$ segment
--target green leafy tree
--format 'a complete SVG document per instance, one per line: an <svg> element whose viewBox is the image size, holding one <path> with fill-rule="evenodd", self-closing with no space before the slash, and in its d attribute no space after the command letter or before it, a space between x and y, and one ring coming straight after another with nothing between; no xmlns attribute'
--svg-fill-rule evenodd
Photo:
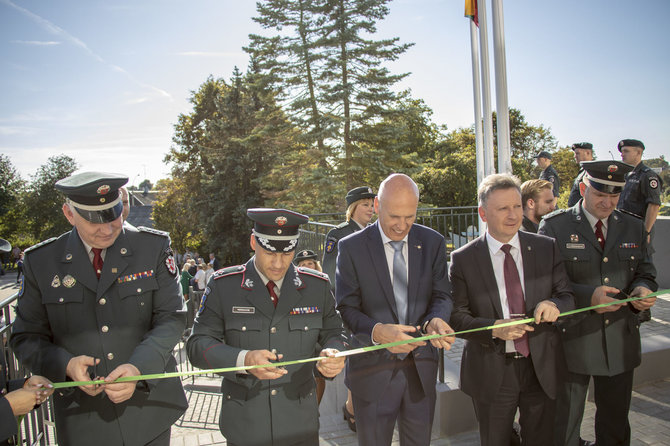
<svg viewBox="0 0 670 446"><path fill-rule="evenodd" d="M14 246L27 247L31 245L32 239L26 239L23 233L25 224L25 216L23 202L23 198L25 194L25 182L21 177L7 155L0 154L0 238L6 239Z"/></svg>
<svg viewBox="0 0 670 446"><path fill-rule="evenodd" d="M64 196L54 188L56 182L71 175L78 168L78 164L74 158L63 154L50 157L37 171L31 178L30 184L27 188L24 205L28 232L34 239L39 240L57 236L71 229L71 225L64 216L62 212L62 206L64 202Z"/></svg>

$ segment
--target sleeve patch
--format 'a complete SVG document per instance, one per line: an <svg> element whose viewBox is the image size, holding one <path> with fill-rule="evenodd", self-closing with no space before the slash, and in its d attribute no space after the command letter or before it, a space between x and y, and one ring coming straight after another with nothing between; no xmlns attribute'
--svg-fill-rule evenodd
<svg viewBox="0 0 670 446"><path fill-rule="evenodd" d="M165 260L166 267L169 273L174 277L176 277L177 273L177 268L174 257L171 252L171 249Z"/></svg>
<svg viewBox="0 0 670 446"><path fill-rule="evenodd" d="M649 187L652 189L657 189L659 185L659 183L657 179L655 178L650 178L649 181Z"/></svg>
<svg viewBox="0 0 670 446"><path fill-rule="evenodd" d="M335 249L337 242L338 241L332 238L329 238L327 241L325 249L326 253L331 253Z"/></svg>

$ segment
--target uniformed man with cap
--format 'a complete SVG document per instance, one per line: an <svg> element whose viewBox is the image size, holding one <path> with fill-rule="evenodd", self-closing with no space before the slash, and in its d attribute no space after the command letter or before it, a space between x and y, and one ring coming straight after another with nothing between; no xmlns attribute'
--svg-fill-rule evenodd
<svg viewBox="0 0 670 446"><path fill-rule="evenodd" d="M551 182L553 186L553 190L552 190L554 197L558 197L560 193L560 180L557 172L551 164L552 162L552 154L546 151L541 151L535 156L538 166L543 169L543 170L538 178Z"/></svg>
<svg viewBox="0 0 670 446"><path fill-rule="evenodd" d="M574 206L581 198L579 188L579 184L581 184L584 174L584 170L580 163L584 161L593 161L593 145L588 142L582 142L580 143L574 143L571 147L575 160L579 166L579 171L573 183L567 203L568 207Z"/></svg>
<svg viewBox="0 0 670 446"><path fill-rule="evenodd" d="M309 358L319 355L329 359L279 368L270 367L225 373L222 383L222 404L219 426L229 445L318 445L318 412L315 389L314 373L331 379L344 368L344 358L331 356L344 347L344 331L326 275L313 270L293 267L292 262L299 235L299 225L308 221L308 217L288 210L258 208L248 210L247 215L255 222L249 242L255 255L244 265L219 270L212 277L204 293L187 347L188 357L194 366L205 369L256 365ZM319 353L317 343L324 348Z"/></svg>
<svg viewBox="0 0 670 446"><path fill-rule="evenodd" d="M374 208L373 199L376 196L371 187L363 186L352 189L348 192L345 198L347 206L346 217L346 221L340 224L335 228L329 231L326 238L322 263L324 272L328 275L333 289L335 284L336 261L337 257L339 240L364 228L369 224L374 214Z"/></svg>
<svg viewBox="0 0 670 446"><path fill-rule="evenodd" d="M316 270L321 272L322 268L319 261L317 259L317 255L313 250L305 249L307 250L302 250L297 253L294 260L294 264L297 266L300 266Z"/></svg>
<svg viewBox="0 0 670 446"><path fill-rule="evenodd" d="M636 215L643 220L647 234L651 233L659 212L661 202L660 197L662 186L662 181L656 173L642 162L642 155L645 148L641 141L633 139L623 139L618 144L618 149L621 154L622 161L635 167L626 177L626 183L619 199L617 208ZM650 235L647 242L651 243Z"/></svg>
<svg viewBox="0 0 670 446"><path fill-rule="evenodd" d="M171 425L184 413L187 403L179 378L111 383L119 377L177 371L172 351L184 331L185 323L184 303L168 235L160 231L123 225L123 204L118 189L129 180L125 175L97 172L84 172L58 181L55 187L67 197L61 209L74 229L56 238L52 238L26 250L23 279L10 344L19 361L33 373L42 375L54 382L106 379L110 384L81 386L56 392L54 396L56 427L59 444L89 446L95 444L122 445L169 445Z"/></svg>
<svg viewBox="0 0 670 446"><path fill-rule="evenodd" d="M639 323L636 313L649 308L655 303L655 298L648 298L625 304L616 304L617 299L629 296L644 297L657 289L655 269L647 252L647 240L645 228L640 220L614 209L624 184L624 175L632 170L632 166L616 161L591 161L582 163L585 173L580 189L583 200L571 207L545 216L539 227L539 233L555 238L560 248L576 299L576 306L580 308L607 303L615 304L575 316L572 324L565 324L561 334L569 374L557 400L556 431L557 435L555 444L577 446L590 376L593 377L598 416L595 423L596 445L630 445L630 427L628 421L634 370L641 362Z"/></svg>

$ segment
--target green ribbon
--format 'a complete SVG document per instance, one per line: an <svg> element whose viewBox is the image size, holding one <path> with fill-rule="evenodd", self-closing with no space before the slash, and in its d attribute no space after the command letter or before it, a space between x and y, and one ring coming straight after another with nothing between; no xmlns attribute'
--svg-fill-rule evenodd
<svg viewBox="0 0 670 446"><path fill-rule="evenodd" d="M114 383L182 377L220 373L246 371L258 368L271 367L281 367L312 362L317 362L328 358L326 357L313 357L310 358L250 366L233 367L182 372L167 372L163 373L121 377L112 382ZM454 336L470 333L489 330L534 322L534 317L533 318L519 319L504 323L446 334L435 334L388 343L375 345L338 352L334 357L345 357L411 343L427 341L441 337ZM607 303L582 308L560 313L559 318L610 306L658 296L670 293L670 289L655 292L643 297L632 297ZM102 380L81 381L53 383L54 389L66 388L102 384L112 384Z"/></svg>

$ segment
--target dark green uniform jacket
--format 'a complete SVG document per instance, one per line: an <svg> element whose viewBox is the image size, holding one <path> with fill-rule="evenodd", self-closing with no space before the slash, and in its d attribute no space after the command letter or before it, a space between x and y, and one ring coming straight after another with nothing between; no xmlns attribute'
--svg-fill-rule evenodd
<svg viewBox="0 0 670 446"><path fill-rule="evenodd" d="M574 206L581 198L580 190L579 189L579 185L582 181L585 174L585 171L581 166L573 183L568 199L568 207Z"/></svg>
<svg viewBox="0 0 670 446"><path fill-rule="evenodd" d="M102 359L94 372L103 378L121 364L130 363L136 366L143 375L176 371L176 362L172 353L185 328L184 304L167 233L124 225L123 230L112 246L107 248L101 279L97 280L92 264L76 229L26 251L24 267L25 282L20 293L17 312L10 343L18 359L34 373L42 375L55 382L66 381L66 365L74 356L87 355ZM102 393L93 398L77 388L55 391L54 398L58 442L63 445L144 445L171 426L182 414L187 406L184 392L178 377L138 384L131 399L115 405Z"/></svg>
<svg viewBox="0 0 670 446"><path fill-rule="evenodd" d="M633 213L643 219L645 218L648 204L661 204L660 195L662 187L662 181L658 175L652 170L641 162L627 175L625 186L620 196L617 208Z"/></svg>
<svg viewBox="0 0 670 446"><path fill-rule="evenodd" d="M338 251L338 242L343 238L360 230L360 226L353 220L349 220L348 222L344 222L329 231L326 238L322 263L323 272L328 274L332 289L335 285L336 262Z"/></svg>
<svg viewBox="0 0 670 446"><path fill-rule="evenodd" d="M344 330L325 274L309 269L290 266L283 280L277 307L273 306L266 287L255 269L253 257L246 265L223 269L213 275L204 294L192 334L187 343L188 357L193 365L202 369L235 367L240 350L268 350L282 355L284 361L308 358L318 356L317 343L326 348L343 349ZM315 392L314 363L287 366L288 374L276 380L259 380L252 374L226 373L222 382L222 406L220 420L221 431L228 441L240 445L276 446L294 444L312 437L318 445L318 409Z"/></svg>
<svg viewBox="0 0 670 446"><path fill-rule="evenodd" d="M591 297L596 287L608 285L629 293L637 286L642 285L654 291L658 288L655 281L656 271L647 254L646 235L642 222L638 219L615 210L609 217L604 251L600 246L588 221L582 210L580 201L577 205L545 216L540 224L539 233L555 238L560 248L575 296L577 309L591 306ZM572 372L585 375L614 376L637 367L641 361L641 352L638 317L629 304L615 312L599 314L593 311L588 312L579 323L565 326L561 332L568 369Z"/></svg>
<svg viewBox="0 0 670 446"><path fill-rule="evenodd" d="M554 197L558 197L560 193L560 179L557 172L552 165L550 165L541 172L539 179L545 180L551 182L553 186L552 190Z"/></svg>

